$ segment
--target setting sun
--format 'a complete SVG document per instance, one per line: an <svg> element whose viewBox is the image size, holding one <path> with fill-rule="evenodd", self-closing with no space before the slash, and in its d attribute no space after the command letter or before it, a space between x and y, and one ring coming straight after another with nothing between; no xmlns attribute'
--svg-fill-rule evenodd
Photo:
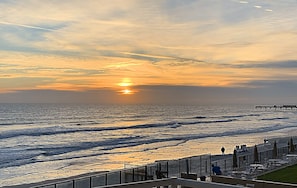
<svg viewBox="0 0 297 188"><path fill-rule="evenodd" d="M116 84L122 88L119 92L124 95L130 95L135 93L135 91L131 89L130 89L132 85L131 79L129 78L123 78L120 83Z"/></svg>
<svg viewBox="0 0 297 188"><path fill-rule="evenodd" d="M124 89L123 91L122 89L122 94L128 95L134 93L129 89Z"/></svg>

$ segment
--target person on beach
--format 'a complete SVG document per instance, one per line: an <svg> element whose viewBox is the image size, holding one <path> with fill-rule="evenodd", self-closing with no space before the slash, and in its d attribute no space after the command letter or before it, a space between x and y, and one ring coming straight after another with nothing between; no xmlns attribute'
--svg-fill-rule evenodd
<svg viewBox="0 0 297 188"><path fill-rule="evenodd" d="M225 149L223 146L221 149L222 155L224 155Z"/></svg>

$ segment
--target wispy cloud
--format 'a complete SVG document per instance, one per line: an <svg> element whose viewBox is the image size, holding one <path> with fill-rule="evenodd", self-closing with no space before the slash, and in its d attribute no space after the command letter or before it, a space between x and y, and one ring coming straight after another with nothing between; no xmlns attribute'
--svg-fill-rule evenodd
<svg viewBox="0 0 297 188"><path fill-rule="evenodd" d="M141 59L143 58L148 59L153 61L157 61L167 59L173 59L172 57L166 56L155 55L147 54L140 53L126 52L120 52L121 54L128 55L130 57L141 58Z"/></svg>
<svg viewBox="0 0 297 188"><path fill-rule="evenodd" d="M0 24L6 25L10 25L14 26L27 28L32 29L42 30L47 31L55 31L55 30L47 28L41 27L30 25L28 25L16 23L1 21L0 20Z"/></svg>
<svg viewBox="0 0 297 188"><path fill-rule="evenodd" d="M9 3L0 2L1 16L0 27L1 41L0 48L1 72L5 71L5 75L15 79L23 77L49 78L50 82L42 82L38 83L38 79L32 79L32 87L45 88L77 88L114 87L124 77L129 77L136 85L163 84L171 85L212 86L229 86L249 82L253 80L260 80L285 77L291 79L294 74L290 69L295 69L293 61L297 59L296 51L296 6L295 1L233 0L224 1L218 0L210 1L206 0L196 1L174 1L170 0L158 1L127 0L93 1L37 1L25 0L23 1L4 1ZM284 73L276 73L278 68L282 69ZM266 76L269 68L271 77Z"/></svg>

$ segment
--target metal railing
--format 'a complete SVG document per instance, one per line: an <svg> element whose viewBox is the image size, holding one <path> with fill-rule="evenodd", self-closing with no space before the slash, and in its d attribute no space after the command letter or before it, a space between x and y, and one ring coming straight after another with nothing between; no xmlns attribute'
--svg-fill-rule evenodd
<svg viewBox="0 0 297 188"><path fill-rule="evenodd" d="M158 161L154 163L143 166L104 173L72 179L65 180L41 185L31 186L33 188L92 188L94 187L111 185L127 183L158 179L164 178L175 177L181 177L182 174L195 174L195 177L205 176L209 176L211 173L211 155L202 155L198 156L180 159L174 160L168 160Z"/></svg>
<svg viewBox="0 0 297 188"><path fill-rule="evenodd" d="M162 187L167 187L176 188L180 187L195 188L236 188L241 187L243 186L231 185L223 184L219 183L209 182L198 181L186 179L178 178L165 178L167 179L154 180L139 182L130 183L118 185L105 186L102 188L139 188L139 187L143 188Z"/></svg>

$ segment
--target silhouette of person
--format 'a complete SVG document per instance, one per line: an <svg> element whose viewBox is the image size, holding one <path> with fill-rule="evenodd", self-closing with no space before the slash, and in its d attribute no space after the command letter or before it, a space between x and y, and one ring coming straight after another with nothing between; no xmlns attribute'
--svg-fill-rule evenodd
<svg viewBox="0 0 297 188"><path fill-rule="evenodd" d="M222 154L224 154L225 150L225 148L223 146L221 149Z"/></svg>

